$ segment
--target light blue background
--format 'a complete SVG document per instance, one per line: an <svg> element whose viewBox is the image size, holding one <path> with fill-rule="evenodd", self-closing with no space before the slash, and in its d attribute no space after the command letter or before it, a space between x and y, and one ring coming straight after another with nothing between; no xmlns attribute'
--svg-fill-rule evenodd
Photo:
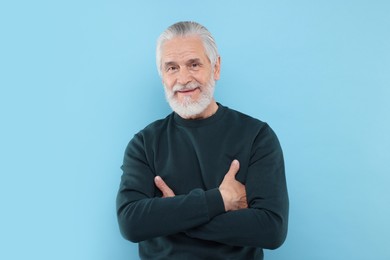
<svg viewBox="0 0 390 260"><path fill-rule="evenodd" d="M122 239L118 230L115 213L115 198L121 174L120 167L125 147L134 134L147 124L168 114L170 110L164 99L163 90L155 68L155 39L168 25L181 20L195 20L205 25L215 35L222 59L222 72L216 95L218 102L268 122L277 133L284 149L291 206L289 233L285 244L278 250L265 252L267 260L301 260L390 259L390 190L390 1L386 0L254 1L39 1L3 1L0 5L0 116L1 121L0 150L0 207L0 259L75 259L80 260L137 259L137 246Z"/></svg>

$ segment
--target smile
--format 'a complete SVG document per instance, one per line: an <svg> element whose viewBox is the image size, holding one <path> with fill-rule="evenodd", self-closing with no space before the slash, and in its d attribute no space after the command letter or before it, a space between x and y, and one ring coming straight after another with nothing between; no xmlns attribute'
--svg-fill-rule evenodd
<svg viewBox="0 0 390 260"><path fill-rule="evenodd" d="M193 93L198 89L200 88L195 88L193 89L185 89L176 91L176 93L185 94L191 94Z"/></svg>

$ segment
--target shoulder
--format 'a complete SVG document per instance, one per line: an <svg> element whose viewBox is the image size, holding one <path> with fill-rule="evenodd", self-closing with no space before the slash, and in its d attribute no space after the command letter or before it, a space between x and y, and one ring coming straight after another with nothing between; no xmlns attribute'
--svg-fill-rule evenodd
<svg viewBox="0 0 390 260"><path fill-rule="evenodd" d="M157 120L149 124L143 129L138 133L149 134L155 134L167 128L168 124L172 121L173 113L170 114L162 119Z"/></svg>
<svg viewBox="0 0 390 260"><path fill-rule="evenodd" d="M240 131L243 135L256 136L254 137L262 139L264 138L277 139L276 133L273 130L268 123L257 118L253 117L249 115L231 108L225 107L226 111L226 120L230 126L228 127L233 127Z"/></svg>
<svg viewBox="0 0 390 260"><path fill-rule="evenodd" d="M159 119L150 123L147 125L142 129L138 131L135 135L142 136L152 136L157 134L163 131L168 128L168 126L172 121L173 117L173 113L168 114L165 118Z"/></svg>
<svg viewBox="0 0 390 260"><path fill-rule="evenodd" d="M259 129L259 130L264 127L268 127L267 123L259 119L234 109L227 107L226 108L226 119L237 125L241 127L247 127Z"/></svg>
<svg viewBox="0 0 390 260"><path fill-rule="evenodd" d="M162 119L157 120L147 125L147 126L135 133L133 137L129 142L127 146L127 150L132 149L133 147L137 147L140 149L144 149L141 147L147 147L154 143L158 140L159 136L169 128L168 126L172 116L172 114L169 114L168 116Z"/></svg>

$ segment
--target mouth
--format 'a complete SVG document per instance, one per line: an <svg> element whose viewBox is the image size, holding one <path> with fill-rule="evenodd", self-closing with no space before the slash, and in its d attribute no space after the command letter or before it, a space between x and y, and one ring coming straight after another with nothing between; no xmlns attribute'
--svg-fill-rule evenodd
<svg viewBox="0 0 390 260"><path fill-rule="evenodd" d="M191 93L195 91L197 89L195 88L196 89L185 90L179 91L177 92L186 94L187 93Z"/></svg>
<svg viewBox="0 0 390 260"><path fill-rule="evenodd" d="M194 93L198 88L199 90L198 86L197 88L189 89L185 89L176 91L176 93L183 94L190 94Z"/></svg>

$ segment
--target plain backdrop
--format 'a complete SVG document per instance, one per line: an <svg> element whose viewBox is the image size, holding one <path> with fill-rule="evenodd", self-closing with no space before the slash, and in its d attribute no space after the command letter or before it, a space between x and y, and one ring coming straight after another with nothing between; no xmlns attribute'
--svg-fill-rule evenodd
<svg viewBox="0 0 390 260"><path fill-rule="evenodd" d="M284 150L291 208L288 237L284 245L275 251L265 251L266 260L383 260L390 259L390 190L390 0L251 1L172 1L118 1L47 1L33 1L1 1L0 6L0 207L0 259L113 260L137 259L137 245L124 240L120 235L116 221L115 200L121 174L120 168L125 147L134 134L151 122L170 113L155 66L155 43L159 34L172 23L184 20L195 20L205 25L215 37L222 57L221 79L217 84L216 99L223 104L268 122L278 135Z"/></svg>

